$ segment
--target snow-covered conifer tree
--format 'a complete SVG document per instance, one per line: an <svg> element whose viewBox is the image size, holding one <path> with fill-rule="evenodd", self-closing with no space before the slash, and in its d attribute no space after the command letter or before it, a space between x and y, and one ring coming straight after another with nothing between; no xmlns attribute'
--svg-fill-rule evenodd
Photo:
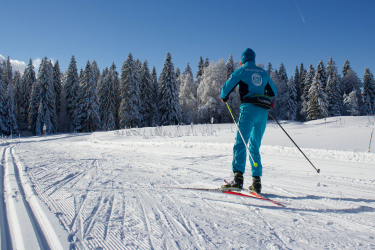
<svg viewBox="0 0 375 250"><path fill-rule="evenodd" d="M298 103L297 96L297 92L295 82L293 78L294 77L291 77L288 82L288 96L286 106L287 113L286 114L288 120L292 120L292 121L296 120L297 114L297 101Z"/></svg>
<svg viewBox="0 0 375 250"><path fill-rule="evenodd" d="M28 114L29 110L28 110L31 99L31 96L34 83L35 85L36 79L36 75L33 64L32 60L30 59L29 63L26 69L25 68L25 72L22 77L22 85L25 85L27 89L27 94L25 97L25 104L27 107L26 111L27 110L26 114Z"/></svg>
<svg viewBox="0 0 375 250"><path fill-rule="evenodd" d="M34 101L38 103L37 108L38 112L35 121L34 129L31 131L38 135L43 134L43 126L46 125L46 133L50 134L57 131L57 119L55 97L53 81L53 67L46 57L44 58L40 66L37 80L36 85L38 88L39 92ZM35 106L34 111L35 113Z"/></svg>
<svg viewBox="0 0 375 250"><path fill-rule="evenodd" d="M188 70L185 70L186 73L180 75L181 86L180 88L179 99L181 108L182 116L182 122L186 124L189 124L193 122L196 122L197 118L198 107L197 96L197 87L192 74L190 74ZM187 67L189 66L188 64Z"/></svg>
<svg viewBox="0 0 375 250"><path fill-rule="evenodd" d="M231 54L226 64L227 72L227 79L229 79L231 75L235 70L234 65L233 57Z"/></svg>
<svg viewBox="0 0 375 250"><path fill-rule="evenodd" d="M305 119L307 117L307 113L309 98L309 90L310 90L315 74L315 70L311 63L305 75L304 88L303 93L301 96L302 101L302 105L301 114L303 119Z"/></svg>
<svg viewBox="0 0 375 250"><path fill-rule="evenodd" d="M277 88L278 92L277 96L273 99L274 104L275 102L274 115L277 117L281 119L287 119L287 109L286 104L288 101L289 96L288 89L288 85L287 83L289 79L287 77L286 71L284 66L282 62L279 69L279 71L275 70L274 73L271 73L271 77Z"/></svg>
<svg viewBox="0 0 375 250"><path fill-rule="evenodd" d="M100 130L101 126L100 116L99 111L99 107L97 91L94 74L91 68L90 62L88 61L85 68L80 84L80 102L79 106L80 112L79 112L81 120L81 127L82 131L87 132L91 132Z"/></svg>
<svg viewBox="0 0 375 250"><path fill-rule="evenodd" d="M204 70L201 81L197 90L198 99L199 103L198 109L199 113L199 120L203 123L210 122L212 116L215 122L223 122L225 112L227 112L224 104L222 103L220 93L221 93L221 89L227 78L226 66L224 60L220 59L217 63L211 62L209 66Z"/></svg>
<svg viewBox="0 0 375 250"><path fill-rule="evenodd" d="M6 91L6 86L4 82L2 80L1 71L0 73L0 134L5 134L7 129L4 124L5 114L5 109ZM0 72L2 68L2 67L0 64Z"/></svg>
<svg viewBox="0 0 375 250"><path fill-rule="evenodd" d="M328 116L340 116L341 103L342 103L340 86L339 85L339 77L337 73L337 69L336 71L332 71L334 72L328 76L327 87L326 85L326 90L328 105Z"/></svg>
<svg viewBox="0 0 375 250"><path fill-rule="evenodd" d="M175 70L176 80L181 74L181 72L179 68L177 67Z"/></svg>
<svg viewBox="0 0 375 250"><path fill-rule="evenodd" d="M326 81L326 73L322 61L319 62L312 84L310 88L308 98L309 100L307 104L308 108L307 109L307 119L310 120L320 119L328 116L328 105L327 96L323 88L324 84L324 81Z"/></svg>
<svg viewBox="0 0 375 250"><path fill-rule="evenodd" d="M289 79L288 79L285 67L283 63L281 63L279 69L278 74L280 78L280 80L286 83L287 83Z"/></svg>
<svg viewBox="0 0 375 250"><path fill-rule="evenodd" d="M196 76L196 77L198 81L199 82L200 82L200 78L202 77L205 65L204 66L204 62L201 55L197 68L198 66L198 70Z"/></svg>
<svg viewBox="0 0 375 250"><path fill-rule="evenodd" d="M321 85L321 89L322 87L323 91L325 91L327 83L327 75L325 67L323 62L322 61L321 59L317 67L317 71L316 74L319 74L319 80Z"/></svg>
<svg viewBox="0 0 375 250"><path fill-rule="evenodd" d="M375 99L375 90L374 79L372 74L369 69L370 68L366 68L363 78L363 83L362 98L364 105L364 115L373 115L375 112L375 105L374 107Z"/></svg>
<svg viewBox="0 0 375 250"><path fill-rule="evenodd" d="M337 72L337 67L334 65L336 65L334 61L333 62L332 57L330 57L328 62L327 63L326 71L327 75L327 80L330 75L332 79L333 77L334 72Z"/></svg>
<svg viewBox="0 0 375 250"><path fill-rule="evenodd" d="M209 66L210 63L209 60L208 56L205 60L204 67L205 68Z"/></svg>
<svg viewBox="0 0 375 250"><path fill-rule="evenodd" d="M153 104L152 119L154 122L155 123L151 125L154 126L157 124L159 124L158 105L158 95L159 87L157 74L155 66L154 65L151 73L153 90L154 91L153 100Z"/></svg>
<svg viewBox="0 0 375 250"><path fill-rule="evenodd" d="M8 58L6 62L4 60L3 65L2 79L4 83L5 83L7 87L9 83L12 83L13 77L13 71L10 60L9 55Z"/></svg>
<svg viewBox="0 0 375 250"><path fill-rule="evenodd" d="M271 75L271 72L273 72L273 68L271 62L269 62L267 66L266 70L269 75Z"/></svg>
<svg viewBox="0 0 375 250"><path fill-rule="evenodd" d="M117 126L116 118L118 112L119 94L118 83L116 83L116 78L118 82L118 74L116 70L116 66L113 62L109 71L104 70L101 78L98 91L99 101L99 110L102 124L101 128L105 131L110 130L114 130Z"/></svg>
<svg viewBox="0 0 375 250"><path fill-rule="evenodd" d="M5 97L5 116L4 123L6 130L6 134L8 135L16 133L18 129L15 112L14 98L13 87L13 83L9 82L7 90ZM18 74L19 76L19 73L17 70Z"/></svg>
<svg viewBox="0 0 375 250"><path fill-rule="evenodd" d="M71 131L75 131L79 129L80 127L80 122L78 117L79 97L79 78L77 66L76 61L74 55L72 57L68 68L66 84L65 83L66 94L66 98L67 112L70 123L70 129Z"/></svg>
<svg viewBox="0 0 375 250"><path fill-rule="evenodd" d="M14 108L14 113L16 117L17 123L18 124L20 123L21 119L20 117L22 112L21 105L22 99L24 98L25 94L25 90L21 84L21 76L19 72L20 71L16 71L12 82L13 86L13 90Z"/></svg>
<svg viewBox="0 0 375 250"><path fill-rule="evenodd" d="M131 52L123 65L121 71L120 88L121 104L120 102L119 112L120 128L128 127L133 127L140 126L140 114L139 110L140 98L140 92L139 73L138 66L134 60Z"/></svg>
<svg viewBox="0 0 375 250"><path fill-rule="evenodd" d="M142 122L141 126L146 127L154 126L152 125L155 123L153 114L152 113L154 110L153 104L154 105L155 94L153 86L152 77L149 69L147 60L145 60L141 69L140 76L140 87L141 85L140 97L143 101L141 106L140 107L140 115L142 118Z"/></svg>
<svg viewBox="0 0 375 250"><path fill-rule="evenodd" d="M360 115L358 101L357 94L357 90L353 89L353 91L348 95L344 94L344 107L345 107L347 112L352 116L358 116Z"/></svg>
<svg viewBox="0 0 375 250"><path fill-rule="evenodd" d="M98 84L98 83L100 76L100 70L98 66L96 61L94 60L92 64L91 65L92 70L94 77L96 87Z"/></svg>
<svg viewBox="0 0 375 250"><path fill-rule="evenodd" d="M361 86L361 84L360 80L355 72L351 68L348 60L346 60L342 70L342 91L343 95L344 93L348 94L352 92L353 90L354 89L359 90Z"/></svg>
<svg viewBox="0 0 375 250"><path fill-rule="evenodd" d="M179 89L175 77L174 70L174 66L171 60L172 60L171 54L168 52L164 63L162 71L159 78L158 108L158 110L160 117L160 121L161 125L178 124L181 122L181 109L179 101Z"/></svg>
<svg viewBox="0 0 375 250"><path fill-rule="evenodd" d="M66 91L65 86L66 88L67 75L68 71L66 69L61 75L61 90L60 101L61 99L60 111L57 115L58 117L57 122L58 120L58 126L57 131L61 132L65 132L65 133L69 131L69 126L70 126L67 112L66 97Z"/></svg>
<svg viewBox="0 0 375 250"><path fill-rule="evenodd" d="M61 90L62 86L61 77L61 73L60 69L59 62L57 59L56 62L54 66L53 67L53 83L55 96L56 104L56 113L57 115L60 111L61 101Z"/></svg>
<svg viewBox="0 0 375 250"><path fill-rule="evenodd" d="M184 74L191 74L189 75L193 76L193 73L191 68L188 62L186 68L185 66Z"/></svg>

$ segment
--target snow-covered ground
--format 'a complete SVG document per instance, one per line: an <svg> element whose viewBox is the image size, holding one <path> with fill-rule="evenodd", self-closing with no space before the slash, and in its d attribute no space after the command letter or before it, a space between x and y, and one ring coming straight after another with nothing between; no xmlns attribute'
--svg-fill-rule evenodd
<svg viewBox="0 0 375 250"><path fill-rule="evenodd" d="M303 123L295 122L281 122L285 129L321 172L317 173L274 122L268 124L261 149L264 168L262 181L264 195L275 200L290 203L284 208L265 201L222 194L172 189L166 187L198 187L215 188L232 179L231 166L235 124L193 125L138 129L105 132L49 135L45 137L27 137L1 143L1 188L5 188L1 195L0 214L1 246L22 249L48 248L57 249L272 249L375 249L375 145L368 151L371 132L374 128L375 117L340 117ZM245 175L245 186L250 185L251 176L249 170Z"/></svg>

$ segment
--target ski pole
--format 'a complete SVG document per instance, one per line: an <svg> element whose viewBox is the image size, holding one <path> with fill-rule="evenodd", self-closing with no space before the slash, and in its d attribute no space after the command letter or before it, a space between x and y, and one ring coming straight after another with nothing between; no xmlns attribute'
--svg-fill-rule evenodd
<svg viewBox="0 0 375 250"><path fill-rule="evenodd" d="M235 124L236 124L237 130L238 130L241 137L246 147L247 151L251 158L254 164L252 165L255 167L259 166L258 165L254 160L251 154L246 142L245 141L243 136L237 124L230 108L227 102L226 104L227 106L233 119Z"/></svg>
<svg viewBox="0 0 375 250"><path fill-rule="evenodd" d="M320 173L320 169L317 169L313 164L303 152L299 147L293 140L289 135L284 129L281 125L274 117L270 112L268 112L270 116L271 116L284 132L294 144L299 150L308 161L314 168L317 172L318 173Z"/></svg>

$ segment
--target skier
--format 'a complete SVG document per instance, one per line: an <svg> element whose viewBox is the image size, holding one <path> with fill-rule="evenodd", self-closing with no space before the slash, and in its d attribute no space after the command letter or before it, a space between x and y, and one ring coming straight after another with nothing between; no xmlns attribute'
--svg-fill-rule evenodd
<svg viewBox="0 0 375 250"><path fill-rule="evenodd" d="M226 103L231 93L238 84L241 101L239 118L238 123L238 129L236 135L236 139L233 150L233 156L232 167L234 175L234 179L230 183L221 186L222 189L237 190L242 190L246 163L246 146L244 142L249 143L249 150L251 154L250 161L252 168L252 175L253 183L249 188L250 192L261 193L261 185L262 167L259 149L261 145L261 141L266 127L268 111L271 107L271 97L276 96L277 90L272 80L268 74L264 69L260 68L255 65L255 53L252 49L248 48L242 54L240 65L242 66L230 75L230 77L222 87L221 96L223 102ZM241 132L244 140L243 141L239 132Z"/></svg>

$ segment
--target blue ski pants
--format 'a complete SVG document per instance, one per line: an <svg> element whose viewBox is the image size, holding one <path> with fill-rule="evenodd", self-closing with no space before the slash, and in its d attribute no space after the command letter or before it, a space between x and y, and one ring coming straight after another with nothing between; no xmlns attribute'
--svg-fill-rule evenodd
<svg viewBox="0 0 375 250"><path fill-rule="evenodd" d="M249 103L245 103L240 105L240 113L238 123L238 127L242 134L246 143L249 145L249 150L254 160L258 164L257 168L249 155L249 158L252 169L252 176L262 176L262 167L260 153L259 149L261 145L261 141L267 125L268 110L260 107L255 106ZM245 173L247 150L245 145L237 129L236 135L236 139L233 150L233 160L232 162L233 172L238 171Z"/></svg>

